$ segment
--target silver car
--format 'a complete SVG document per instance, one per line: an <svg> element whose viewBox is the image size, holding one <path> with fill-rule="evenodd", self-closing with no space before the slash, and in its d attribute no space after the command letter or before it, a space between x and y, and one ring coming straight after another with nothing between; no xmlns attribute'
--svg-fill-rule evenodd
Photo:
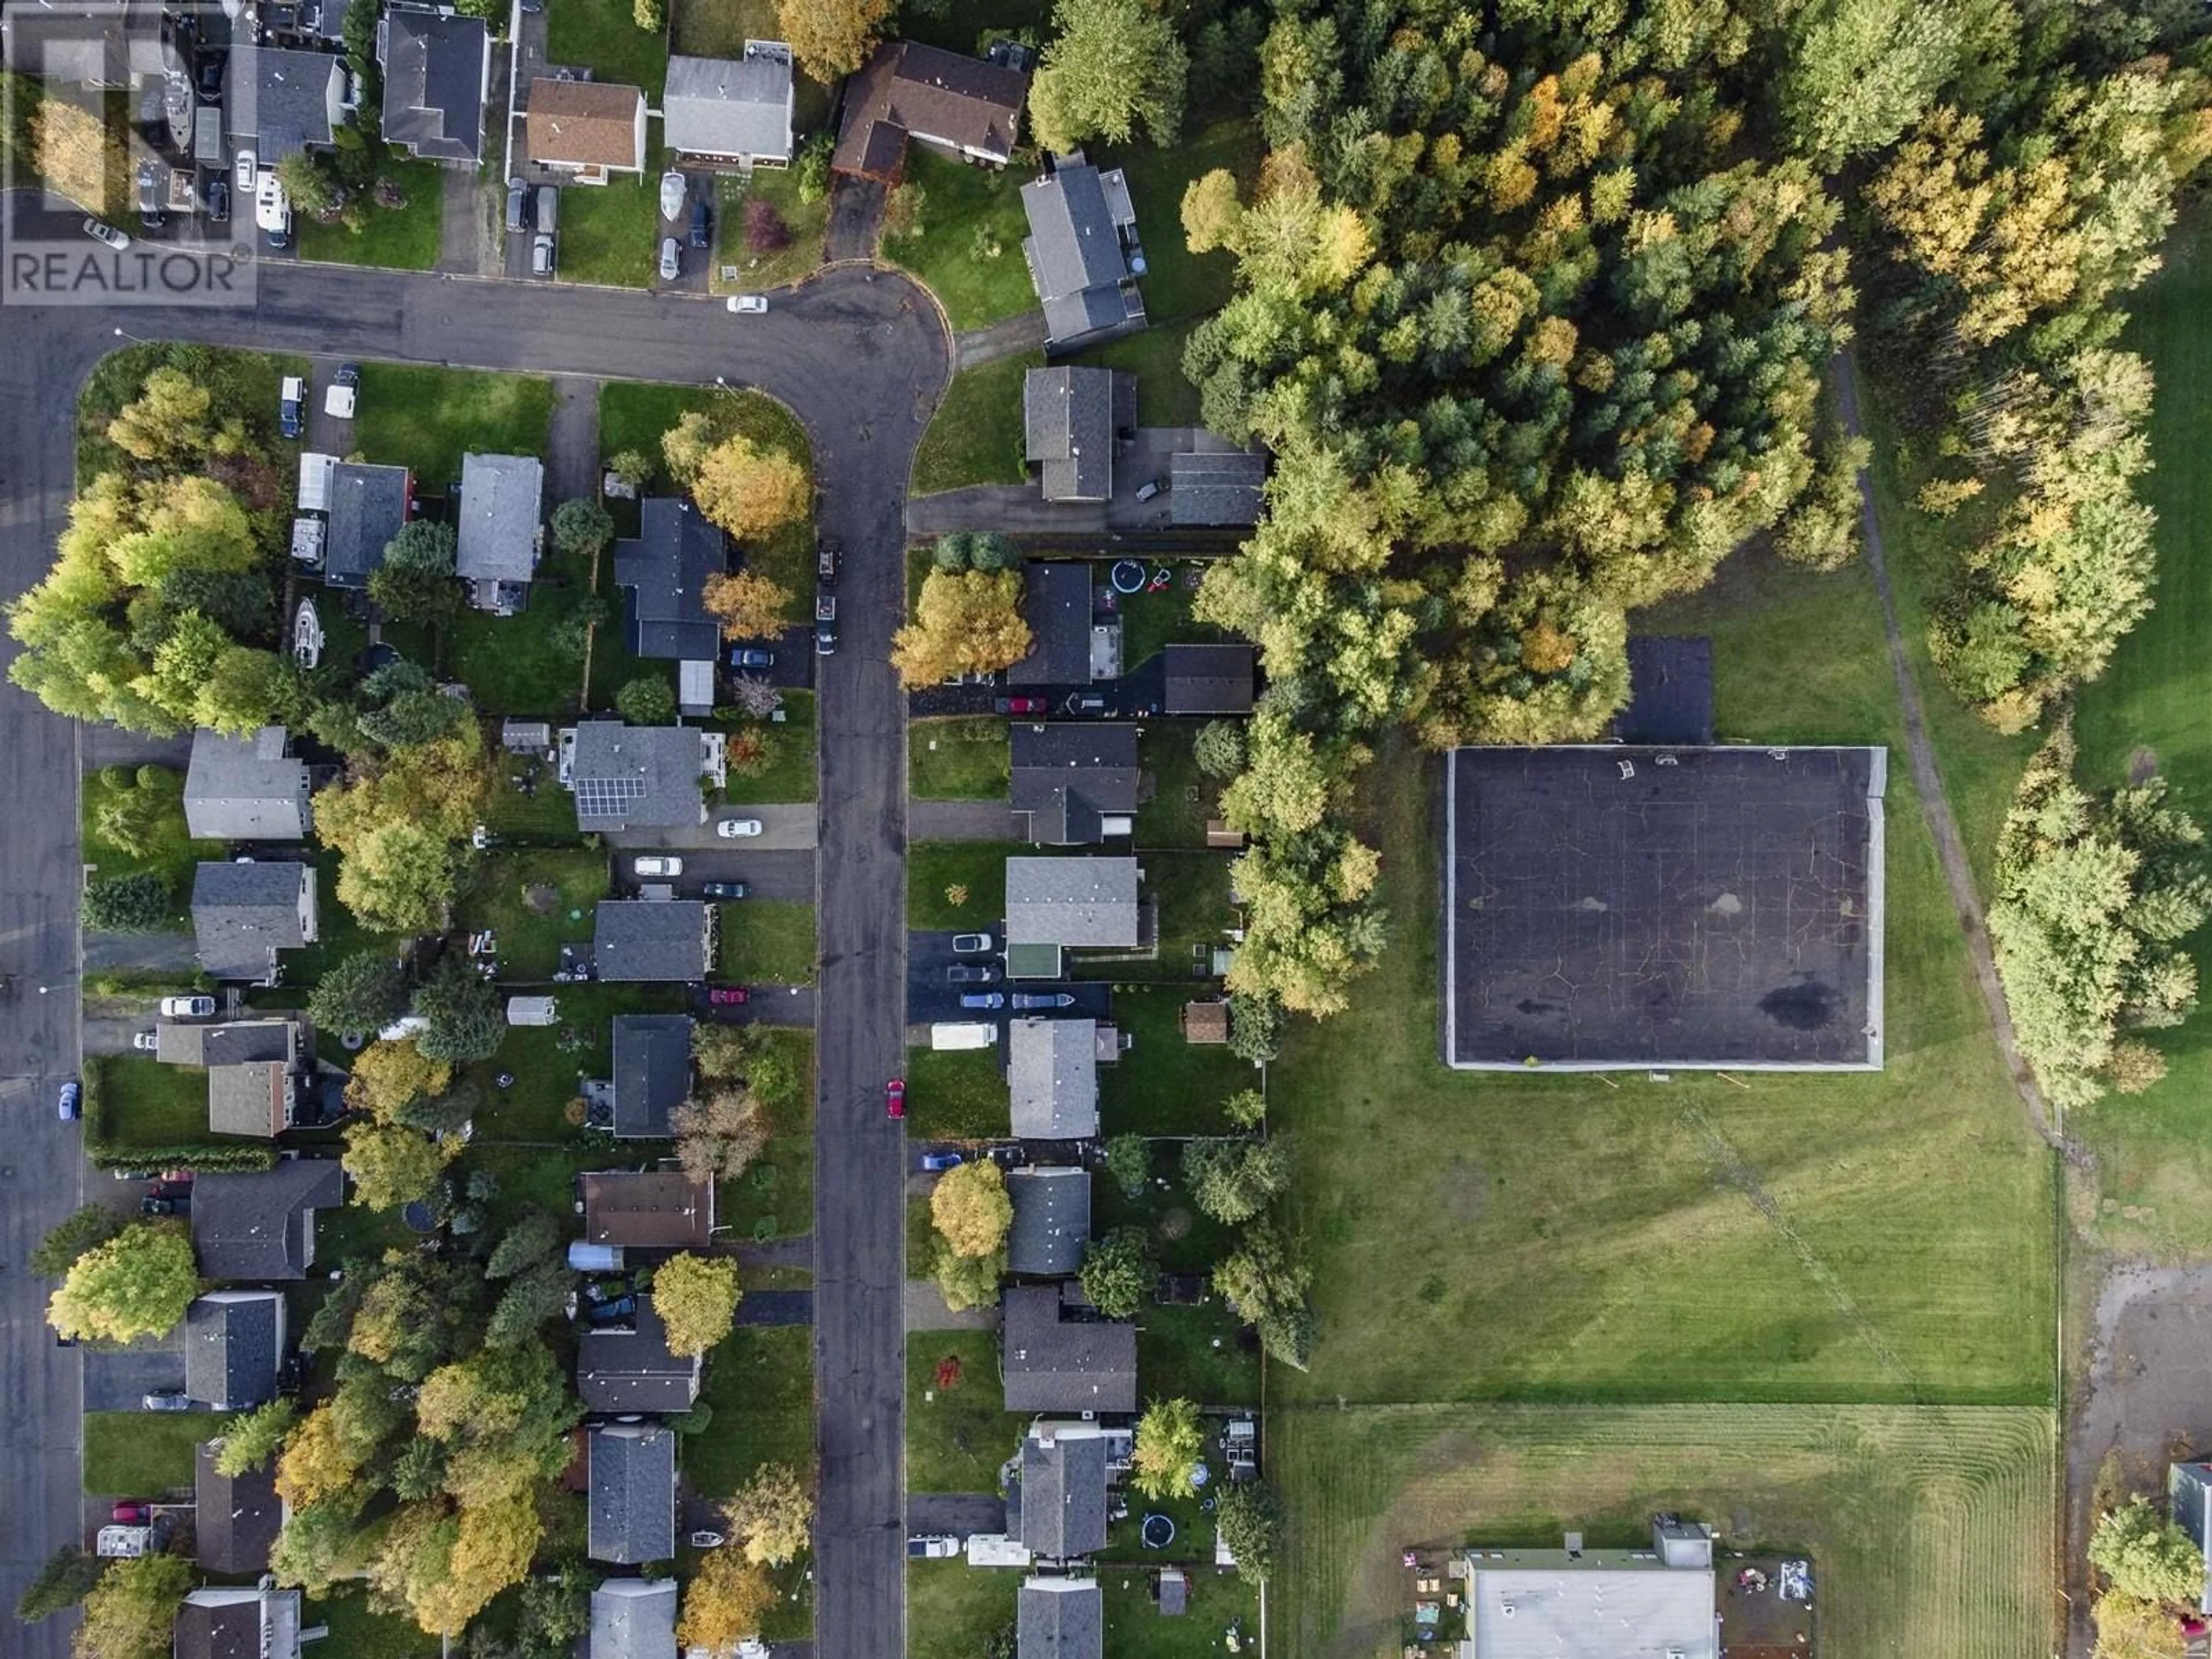
<svg viewBox="0 0 2212 1659"><path fill-rule="evenodd" d="M663 240L660 249L659 268L660 278L664 281L674 281L680 276L682 266L682 252L680 244L675 237L667 237Z"/></svg>

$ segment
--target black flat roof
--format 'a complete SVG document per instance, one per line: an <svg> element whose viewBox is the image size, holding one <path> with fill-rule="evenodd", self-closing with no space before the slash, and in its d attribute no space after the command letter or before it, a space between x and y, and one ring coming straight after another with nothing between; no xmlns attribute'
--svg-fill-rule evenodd
<svg viewBox="0 0 2212 1659"><path fill-rule="evenodd" d="M1881 1060L1882 799L1887 751L1878 748L1656 748L1598 745L1457 750L1449 757L1443 1048L1447 1063L1462 1068L1610 1067L1878 1068Z"/></svg>
<svg viewBox="0 0 2212 1659"><path fill-rule="evenodd" d="M1705 637L1648 636L1630 639L1626 651L1630 677L1630 703L1613 720L1613 737L1631 744L1712 744L1714 738L1711 641Z"/></svg>

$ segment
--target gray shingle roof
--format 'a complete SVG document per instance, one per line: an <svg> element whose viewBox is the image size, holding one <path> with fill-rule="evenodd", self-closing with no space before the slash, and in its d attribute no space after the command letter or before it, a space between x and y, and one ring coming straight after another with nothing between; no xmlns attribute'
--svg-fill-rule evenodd
<svg viewBox="0 0 2212 1659"><path fill-rule="evenodd" d="M1088 1018L1064 1019L1015 1018L1009 1025L1008 1070L1013 1135L1024 1139L1076 1139L1094 1137L1098 1128L1096 1037L1096 1021Z"/></svg>
<svg viewBox="0 0 2212 1659"><path fill-rule="evenodd" d="M457 574L471 582L528 582L536 568L544 478L543 463L535 457L471 453L464 457L458 520Z"/></svg>
<svg viewBox="0 0 2212 1659"><path fill-rule="evenodd" d="M723 532L684 498L655 497L641 502L640 538L615 544L615 584L629 589L631 649L639 658L714 661L720 640L720 624L703 611L702 596L708 579L727 570L727 551Z"/></svg>
<svg viewBox="0 0 2212 1659"><path fill-rule="evenodd" d="M323 577L331 586L365 589L369 576L382 565L386 550L406 520L412 479L406 467L341 461L331 467Z"/></svg>
<svg viewBox="0 0 2212 1659"><path fill-rule="evenodd" d="M600 901L596 908L593 951L596 975L604 981L696 982L707 976L709 908L702 901Z"/></svg>
<svg viewBox="0 0 2212 1659"><path fill-rule="evenodd" d="M624 1138L665 1139L670 1136L669 1114L690 1094L693 1021L684 1015L618 1015L612 1019L614 1134Z"/></svg>
<svg viewBox="0 0 2212 1659"><path fill-rule="evenodd" d="M1054 501L1103 501L1112 496L1114 465L1114 372L1104 368L1064 366L1028 370L1023 381L1026 459L1040 465L1043 499Z"/></svg>
<svg viewBox="0 0 2212 1659"><path fill-rule="evenodd" d="M1139 943L1139 870L1134 858L1013 856L1006 860L1007 936L1010 945L1048 944L1078 947L1130 946Z"/></svg>
<svg viewBox="0 0 2212 1659"><path fill-rule="evenodd" d="M244 1410L263 1404L274 1396L283 1340L284 1320L283 1297L276 1291L222 1291L203 1296L191 1304L185 1325L185 1388L191 1399L221 1410Z"/></svg>
<svg viewBox="0 0 2212 1659"><path fill-rule="evenodd" d="M1099 1659L1103 1652L1103 1601L1097 1581L1039 1577L1025 1581L1019 1592L1018 1606L1018 1659Z"/></svg>
<svg viewBox="0 0 2212 1659"><path fill-rule="evenodd" d="M675 1433L665 1425L647 1423L594 1426L588 1438L589 1485L587 1555L594 1560L624 1565L673 1559L675 1553Z"/></svg>
<svg viewBox="0 0 2212 1659"><path fill-rule="evenodd" d="M1014 1210L1007 1244L1009 1269L1015 1273L1064 1277L1079 1270L1091 1232L1091 1182L1088 1170L1073 1167L1026 1167L1008 1172L1006 1186Z"/></svg>
<svg viewBox="0 0 2212 1659"><path fill-rule="evenodd" d="M257 1574L267 1570L270 1551L280 1530L284 1508L274 1488L273 1463L230 1478L216 1473L215 1462L221 1442L200 1443L195 1453L195 1559L209 1571L228 1574Z"/></svg>
<svg viewBox="0 0 2212 1659"><path fill-rule="evenodd" d="M286 757L287 732L282 726L264 726L251 738L233 738L203 726L195 731L184 793L188 832L196 838L232 841L301 841L312 825L308 771L305 762Z"/></svg>
<svg viewBox="0 0 2212 1659"><path fill-rule="evenodd" d="M678 1604L678 1587L675 1579L609 1578L592 1593L587 1659L678 1659L674 1632Z"/></svg>
<svg viewBox="0 0 2212 1659"><path fill-rule="evenodd" d="M1136 1330L1130 1322L1092 1318L1067 1319L1060 1288L1048 1283L1011 1286L1003 1292L1003 1375L1005 1409L1012 1413L1126 1413L1136 1410Z"/></svg>
<svg viewBox="0 0 2212 1659"><path fill-rule="evenodd" d="M343 1202L343 1172L336 1159L287 1159L268 1171L202 1175L194 1185L190 1216L194 1248L203 1277L216 1279L301 1280L314 1261L314 1211L336 1206Z"/></svg>
<svg viewBox="0 0 2212 1659"><path fill-rule="evenodd" d="M1093 844L1103 840L1102 816L1132 814L1139 804L1140 782L1136 730L1133 726L1066 723L1015 726L1011 735L1012 800L1014 811L1030 815L1030 839L1044 845Z"/></svg>
<svg viewBox="0 0 2212 1659"><path fill-rule="evenodd" d="M1050 175L1024 185L1021 193L1031 234L1024 242L1024 255L1047 320L1048 340L1058 348L1091 335L1144 324L1146 313L1129 269L1123 231L1133 234L1133 217L1124 176L1118 169L1104 172L1081 161L1063 161Z"/></svg>
<svg viewBox="0 0 2212 1659"><path fill-rule="evenodd" d="M1066 1559L1104 1549L1108 1534L1108 1448L1103 1435L1073 1425L1044 1424L1033 1428L1021 1448L1020 1542L1036 1555L1049 1559Z"/></svg>
<svg viewBox="0 0 2212 1659"><path fill-rule="evenodd" d="M382 131L385 139L423 157L475 163L482 159L484 119L484 96L490 40L485 23L475 18L438 14L409 6L392 5L380 25L379 58L385 81Z"/></svg>
<svg viewBox="0 0 2212 1659"><path fill-rule="evenodd" d="M1030 562L1024 565L1021 611L1034 634L1031 652L1010 669L1007 681L1013 685L1085 684L1090 683L1092 580L1089 563L1080 561Z"/></svg>
<svg viewBox="0 0 2212 1659"><path fill-rule="evenodd" d="M697 728L680 726L633 727L617 720L587 720L575 726L569 777L580 831L601 832L635 828L672 828L695 825L704 821L707 811L701 780L704 773L702 734Z"/></svg>
<svg viewBox="0 0 2212 1659"><path fill-rule="evenodd" d="M233 48L229 64L230 115L234 137L252 139L261 167L267 167L311 146L328 148L333 143L333 122L339 117L345 61L337 54L240 46ZM251 88L250 96L240 98L239 91Z"/></svg>
<svg viewBox="0 0 2212 1659"><path fill-rule="evenodd" d="M1257 521L1267 472L1266 457L1245 452L1207 451L1174 453L1170 459L1170 514L1171 523L1180 526L1249 526Z"/></svg>
<svg viewBox="0 0 2212 1659"><path fill-rule="evenodd" d="M278 951L299 948L311 939L300 915L303 893L308 897L307 914L313 917L313 866L289 860L205 862L197 866L191 905L198 957L203 966L215 979L262 982L274 976Z"/></svg>
<svg viewBox="0 0 2212 1659"><path fill-rule="evenodd" d="M1251 645L1232 644L1170 644L1164 648L1164 712L1169 714L1249 714L1254 705L1255 652Z"/></svg>
<svg viewBox="0 0 2212 1659"><path fill-rule="evenodd" d="M781 42L747 40L743 58L732 60L676 55L668 59L663 102L665 143L680 153L701 156L789 160L792 154L793 67L788 46Z"/></svg>
<svg viewBox="0 0 2212 1659"><path fill-rule="evenodd" d="M587 1409L593 1413L671 1414L690 1410L699 1393L701 1365L698 1357L679 1358L670 1352L665 1327L648 1295L641 1295L631 1329L589 1325L579 1334L576 1368L579 1395Z"/></svg>

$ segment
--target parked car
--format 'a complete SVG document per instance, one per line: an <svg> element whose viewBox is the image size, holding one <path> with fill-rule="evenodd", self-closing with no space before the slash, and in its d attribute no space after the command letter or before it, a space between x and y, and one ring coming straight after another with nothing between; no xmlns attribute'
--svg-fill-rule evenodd
<svg viewBox="0 0 2212 1659"><path fill-rule="evenodd" d="M510 233L520 233L530 228L531 189L523 179L518 176L508 179L506 207L506 230Z"/></svg>
<svg viewBox="0 0 2212 1659"><path fill-rule="evenodd" d="M1047 699L1031 695L996 698L994 706L997 713L1003 714L1041 714L1048 711Z"/></svg>
<svg viewBox="0 0 2212 1659"><path fill-rule="evenodd" d="M762 295L735 295L729 297L726 304L726 311L738 314L763 314L769 310L768 296Z"/></svg>
<svg viewBox="0 0 2212 1659"><path fill-rule="evenodd" d="M742 1006L749 1002L749 991L744 988L732 987L712 987L708 992L709 1006Z"/></svg>
<svg viewBox="0 0 2212 1659"><path fill-rule="evenodd" d="M151 1412L183 1412L190 1409L191 1401L183 1389L167 1389L148 1393L142 1398L142 1409Z"/></svg>
<svg viewBox="0 0 2212 1659"><path fill-rule="evenodd" d="M816 599L815 614L817 622L835 622L837 615L837 605L836 594L829 592L818 592Z"/></svg>
<svg viewBox="0 0 2212 1659"><path fill-rule="evenodd" d="M1134 498L1139 502L1148 502L1160 495L1168 491L1170 486L1170 480L1164 477L1154 478L1139 486Z"/></svg>
<svg viewBox="0 0 2212 1659"><path fill-rule="evenodd" d="M1066 713L1073 715L1087 714L1103 714L1109 710L1109 699L1104 694L1097 692L1075 692L1069 695L1064 706Z"/></svg>
<svg viewBox="0 0 2212 1659"><path fill-rule="evenodd" d="M1012 995L1011 1006L1016 1010L1037 1010L1069 1007L1074 1005L1075 1000L1072 994L1016 993Z"/></svg>
<svg viewBox="0 0 2212 1659"><path fill-rule="evenodd" d="M669 854L640 856L634 860L635 872L641 877L669 878L681 876L684 861L678 856Z"/></svg>
<svg viewBox="0 0 2212 1659"><path fill-rule="evenodd" d="M160 1000L159 1012L162 1017L173 1018L212 1017L216 1012L216 1000L211 996L202 994L164 997Z"/></svg>
<svg viewBox="0 0 2212 1659"><path fill-rule="evenodd" d="M284 376L281 381L279 417L282 435L288 440L297 440L302 433L305 386L303 379L298 376Z"/></svg>
<svg viewBox="0 0 2212 1659"><path fill-rule="evenodd" d="M826 657L836 654L838 635L835 622L821 622L817 623L815 629L815 649L817 656Z"/></svg>
<svg viewBox="0 0 2212 1659"><path fill-rule="evenodd" d="M258 157L255 149L241 149L235 156L233 174L234 187L241 196L251 194L255 190L258 173Z"/></svg>
<svg viewBox="0 0 2212 1659"><path fill-rule="evenodd" d="M939 1152L925 1154L921 1160L921 1168L927 1172L941 1172L963 1164L965 1161L964 1155L955 1152Z"/></svg>
<svg viewBox="0 0 2212 1659"><path fill-rule="evenodd" d="M1002 992L963 994L959 999L960 1006L964 1009L975 1010L997 1010L1005 1007L1006 1000Z"/></svg>
<svg viewBox="0 0 2212 1659"><path fill-rule="evenodd" d="M756 648L732 648L729 654L730 667L740 670L765 670L772 667L775 659L771 651Z"/></svg>
<svg viewBox="0 0 2212 1659"><path fill-rule="evenodd" d="M225 223L228 222L230 192L228 184L220 176L210 178L205 186L204 198L208 216L212 222Z"/></svg>
<svg viewBox="0 0 2212 1659"><path fill-rule="evenodd" d="M677 239L672 236L663 238L660 247L659 263L659 275L663 282L673 282L682 275L682 248Z"/></svg>
<svg viewBox="0 0 2212 1659"><path fill-rule="evenodd" d="M550 235L557 232L559 192L557 187L550 185L541 185L535 190L534 206L534 223L537 229Z"/></svg>
<svg viewBox="0 0 2212 1659"><path fill-rule="evenodd" d="M908 1538L907 1550L908 1557L916 1559L945 1559L957 1554L961 1547L959 1540L948 1535L916 1535Z"/></svg>
<svg viewBox="0 0 2212 1659"><path fill-rule="evenodd" d="M127 234L94 217L88 216L82 221L82 228L85 234L113 250L121 251L130 246L131 239Z"/></svg>
<svg viewBox="0 0 2212 1659"><path fill-rule="evenodd" d="M79 1118L81 1112L82 1088L78 1081L72 1079L63 1084L59 1091L58 1104L58 1116L63 1121L75 1121Z"/></svg>
<svg viewBox="0 0 2212 1659"><path fill-rule="evenodd" d="M954 935L951 946L955 954L974 954L990 952L994 944L991 935L982 933L971 933Z"/></svg>
<svg viewBox="0 0 2212 1659"><path fill-rule="evenodd" d="M626 1295L589 1306L585 1310L586 1320L593 1324L614 1323L634 1316L638 1305L635 1295Z"/></svg>
<svg viewBox="0 0 2212 1659"><path fill-rule="evenodd" d="M895 1120L903 1119L905 1114L905 1085L902 1079L895 1078L886 1082L885 1095L887 1117Z"/></svg>
<svg viewBox="0 0 2212 1659"><path fill-rule="evenodd" d="M695 250L705 250L711 246L711 211L707 201L703 197L694 200L690 221L689 246Z"/></svg>
<svg viewBox="0 0 2212 1659"><path fill-rule="evenodd" d="M356 363L343 363L337 370L331 386L326 389L325 412L333 418L352 419L356 412L362 370Z"/></svg>
<svg viewBox="0 0 2212 1659"><path fill-rule="evenodd" d="M219 103L222 96L227 54L224 51L203 46L198 54L196 67L196 88L203 103Z"/></svg>
<svg viewBox="0 0 2212 1659"><path fill-rule="evenodd" d="M149 1053L158 1048L158 1034L153 1030L134 1033L132 1040L133 1049Z"/></svg>
<svg viewBox="0 0 2212 1659"><path fill-rule="evenodd" d="M165 1177L154 1184L151 1195L160 1198L189 1199L192 1190L191 1181L188 1176L182 1181Z"/></svg>
<svg viewBox="0 0 2212 1659"><path fill-rule="evenodd" d="M112 1520L114 1523L130 1525L143 1525L150 1521L152 1513L150 1504L137 1500L121 1500L112 1504Z"/></svg>
<svg viewBox="0 0 2212 1659"><path fill-rule="evenodd" d="M951 984L989 984L996 978L996 969L988 965L970 964L956 964L947 968L945 975L946 981Z"/></svg>
<svg viewBox="0 0 2212 1659"><path fill-rule="evenodd" d="M659 185L659 202L661 217L673 222L681 215L688 190L688 183L684 173L672 169L662 175Z"/></svg>
<svg viewBox="0 0 2212 1659"><path fill-rule="evenodd" d="M710 881L703 884L702 890L704 897L723 900L742 900L747 896L749 890L748 884L741 881Z"/></svg>
<svg viewBox="0 0 2212 1659"><path fill-rule="evenodd" d="M137 203L143 228L149 230L158 229L166 223L161 170L152 160L141 161L137 173Z"/></svg>
<svg viewBox="0 0 2212 1659"><path fill-rule="evenodd" d="M763 832L763 822L756 818L723 819L716 824L716 834L720 839L759 837Z"/></svg>
<svg viewBox="0 0 2212 1659"><path fill-rule="evenodd" d="M148 1196L141 1199L139 1206L140 1215L147 1217L169 1216L178 1212L179 1206L176 1200L154 1196Z"/></svg>
<svg viewBox="0 0 2212 1659"><path fill-rule="evenodd" d="M834 540L824 538L817 545L817 579L823 585L834 584L836 579L842 552L841 544Z"/></svg>
<svg viewBox="0 0 2212 1659"><path fill-rule="evenodd" d="M550 233L541 232L533 239L531 258L531 274L535 277L550 278L555 274L555 239Z"/></svg>

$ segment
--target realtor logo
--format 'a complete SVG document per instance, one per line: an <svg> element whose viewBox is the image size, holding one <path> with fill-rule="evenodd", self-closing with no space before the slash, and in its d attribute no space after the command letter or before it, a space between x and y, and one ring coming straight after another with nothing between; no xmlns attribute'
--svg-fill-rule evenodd
<svg viewBox="0 0 2212 1659"><path fill-rule="evenodd" d="M11 140L0 151L0 305L249 306L254 301L256 206L264 177L250 137L258 125L252 46L232 43L233 22L218 0L163 9L159 0L40 0L0 7L0 127Z"/></svg>

